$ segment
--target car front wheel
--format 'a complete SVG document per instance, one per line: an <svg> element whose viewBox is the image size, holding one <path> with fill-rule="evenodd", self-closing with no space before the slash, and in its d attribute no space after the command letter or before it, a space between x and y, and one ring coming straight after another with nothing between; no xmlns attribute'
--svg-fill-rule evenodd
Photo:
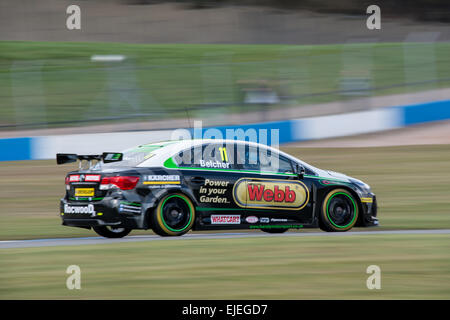
<svg viewBox="0 0 450 320"><path fill-rule="evenodd" d="M349 230L354 226L358 218L358 204L350 192L344 189L334 189L327 194L323 201L320 216L320 228L325 231L330 232L341 232Z"/></svg>

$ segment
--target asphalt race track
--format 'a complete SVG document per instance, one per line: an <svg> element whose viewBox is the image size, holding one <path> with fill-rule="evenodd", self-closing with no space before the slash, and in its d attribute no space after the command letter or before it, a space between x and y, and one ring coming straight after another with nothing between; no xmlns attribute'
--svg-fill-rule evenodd
<svg viewBox="0 0 450 320"><path fill-rule="evenodd" d="M231 233L190 233L180 237L161 237L156 235L142 236L131 236L120 239L108 239L101 237L69 238L40 239L26 240L18 240L0 241L0 249L15 248L45 247L60 246L69 246L118 243L129 242L162 241L173 241L199 239L217 239L240 238L275 237L325 237L369 235L409 234L450 234L450 229L435 229L433 230L403 230L381 231L357 231L341 233L311 232L289 232L282 234L252 233L247 232Z"/></svg>

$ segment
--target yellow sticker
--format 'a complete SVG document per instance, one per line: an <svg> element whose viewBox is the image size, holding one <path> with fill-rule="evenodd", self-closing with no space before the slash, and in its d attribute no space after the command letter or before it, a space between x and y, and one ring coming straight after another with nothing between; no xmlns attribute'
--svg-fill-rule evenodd
<svg viewBox="0 0 450 320"><path fill-rule="evenodd" d="M95 191L94 188L75 188L75 197L93 197L95 195Z"/></svg>

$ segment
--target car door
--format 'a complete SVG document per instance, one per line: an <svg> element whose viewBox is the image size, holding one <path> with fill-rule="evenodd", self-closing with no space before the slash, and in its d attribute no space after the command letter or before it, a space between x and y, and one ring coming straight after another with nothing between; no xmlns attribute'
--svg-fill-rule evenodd
<svg viewBox="0 0 450 320"><path fill-rule="evenodd" d="M244 209L239 206L234 202L232 193L235 183L240 177L240 172L235 164L235 143L209 143L194 147L180 153L174 160L179 166L186 184L190 189L196 201L196 213L200 220L200 226L205 229L219 227L226 227L235 228L239 227Z"/></svg>
<svg viewBox="0 0 450 320"><path fill-rule="evenodd" d="M256 224L260 225L267 224L280 224L285 225L301 223L310 223L312 219L311 182L300 178L294 171L293 164L291 160L272 149L267 148L261 145L251 144L237 145L236 152L236 160L242 173L242 178L236 182L233 195L236 203L245 209L245 222L249 224Z"/></svg>

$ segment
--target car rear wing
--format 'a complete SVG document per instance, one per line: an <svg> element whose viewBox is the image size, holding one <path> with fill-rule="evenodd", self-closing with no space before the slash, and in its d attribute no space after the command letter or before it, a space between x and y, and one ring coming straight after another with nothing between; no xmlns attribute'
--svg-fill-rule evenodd
<svg viewBox="0 0 450 320"><path fill-rule="evenodd" d="M104 163L117 162L123 160L123 153L105 152L100 155L80 155L74 154L58 153L56 156L56 160L58 165L63 164L77 162L75 161L79 160L79 167L81 168L82 161L89 161L89 168L92 167L93 161L98 161L96 162L103 161Z"/></svg>

